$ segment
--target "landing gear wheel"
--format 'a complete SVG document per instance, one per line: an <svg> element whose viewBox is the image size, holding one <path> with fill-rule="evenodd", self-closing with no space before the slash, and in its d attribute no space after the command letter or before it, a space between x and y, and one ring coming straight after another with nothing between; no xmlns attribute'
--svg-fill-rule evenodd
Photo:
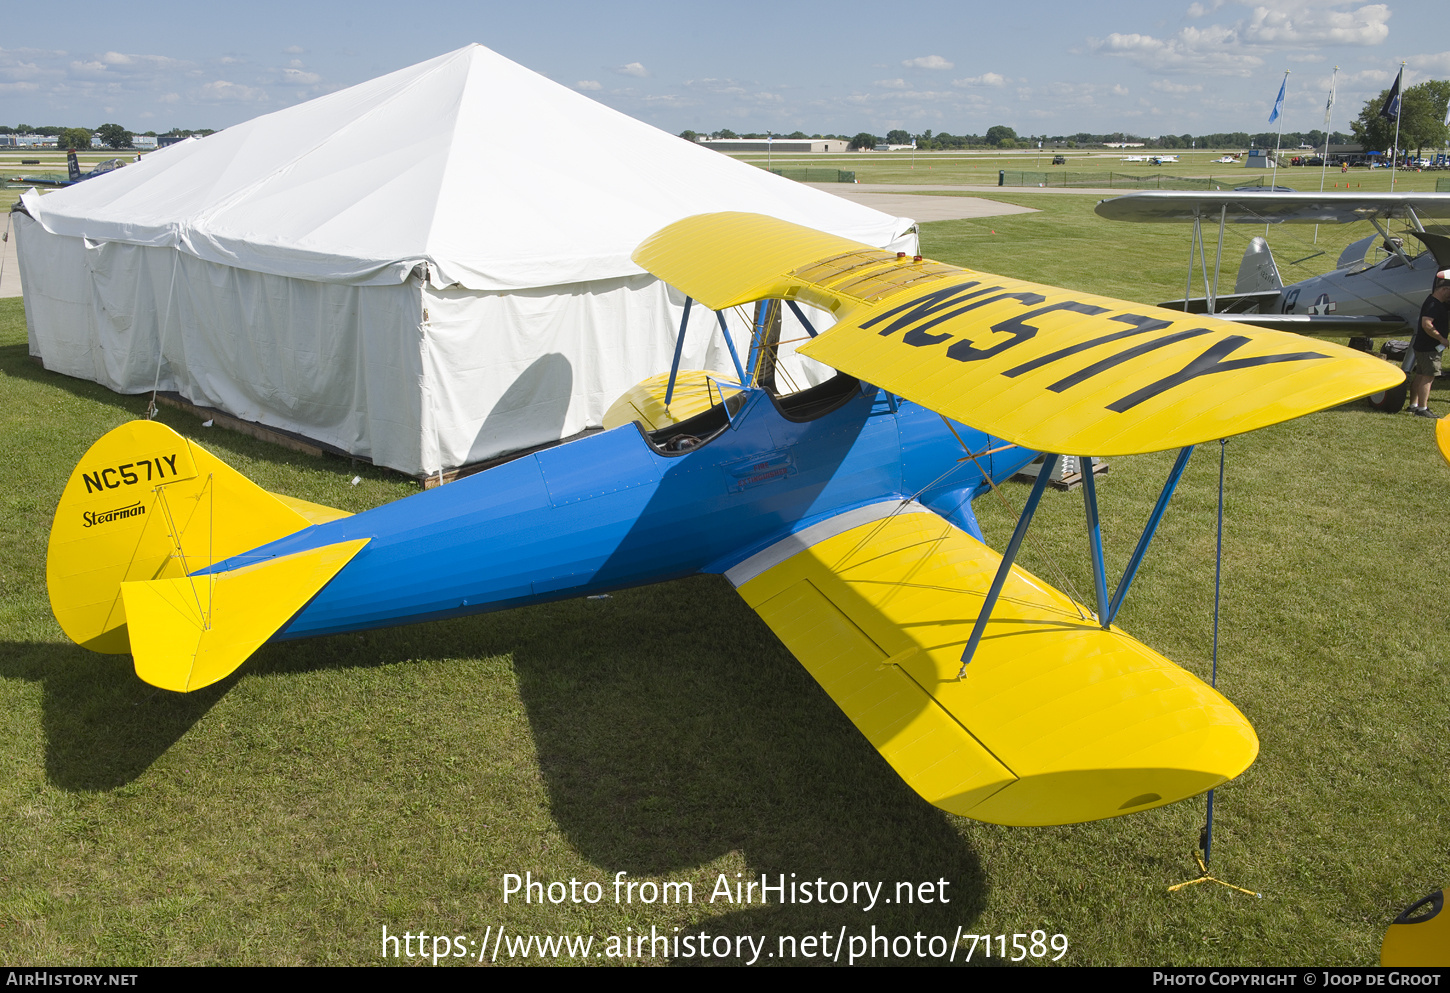
<svg viewBox="0 0 1450 993"><path fill-rule="evenodd" d="M1404 383L1381 392L1375 393L1367 397L1367 401L1373 409L1390 414L1397 413L1403 409L1408 392L1408 385Z"/></svg>

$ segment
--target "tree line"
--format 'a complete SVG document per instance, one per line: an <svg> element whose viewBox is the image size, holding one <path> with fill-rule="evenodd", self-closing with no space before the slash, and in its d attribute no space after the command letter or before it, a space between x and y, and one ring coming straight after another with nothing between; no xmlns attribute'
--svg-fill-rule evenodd
<svg viewBox="0 0 1450 993"><path fill-rule="evenodd" d="M1143 136L1122 132L1096 134L1083 132L1070 135L1020 135L1008 125L995 125L982 134L957 135L929 130L916 134L900 129L888 131L884 137L865 132L852 136L794 133L787 135L771 133L769 137L793 139L824 138L848 140L850 149L874 148L879 145L912 145L922 150L1007 149L1045 147L1062 148L1099 147L1114 143L1134 143L1152 149L1214 148L1225 149L1324 147L1326 140L1332 145L1358 143L1368 151L1389 152L1395 145L1395 118L1381 115L1389 96L1388 88L1366 102L1357 117L1349 124L1350 132L1324 130L1243 132ZM1398 149L1418 151L1443 146L1450 137L1450 129L1445 124L1450 96L1450 80L1432 80L1407 88L1401 96ZM704 137L766 139L767 133L740 134L725 129L707 134L687 129L679 136L694 141Z"/></svg>
<svg viewBox="0 0 1450 993"><path fill-rule="evenodd" d="M99 137L103 145L116 150L133 148L136 134L115 123L103 124L95 128L71 127L52 125L34 126L22 123L14 127L0 125L0 134L31 135L55 138L60 148L80 150L90 148L93 136ZM214 129L201 129L193 130L174 128L170 131L159 134L153 131L139 133L152 137L200 137L214 133Z"/></svg>

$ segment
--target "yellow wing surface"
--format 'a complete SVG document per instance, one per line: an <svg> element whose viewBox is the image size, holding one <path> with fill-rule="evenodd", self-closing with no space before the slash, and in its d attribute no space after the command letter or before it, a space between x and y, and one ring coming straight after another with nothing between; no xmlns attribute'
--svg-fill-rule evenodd
<svg viewBox="0 0 1450 993"><path fill-rule="evenodd" d="M606 410L602 423L606 430L637 420L648 430L654 430L679 422L706 411L725 399L728 388L720 385L718 376L703 370L680 370L676 376L674 393L668 406L664 401L671 375L664 373L649 377L627 391Z"/></svg>
<svg viewBox="0 0 1450 993"><path fill-rule="evenodd" d="M1244 716L1214 689L1116 628L1106 629L1064 595L1015 566L963 679L957 679L961 655L1001 556L920 506L893 502L846 513L786 539L726 572L738 590L908 784L929 801L953 813L1005 825L1047 825L1095 820L1159 806L1203 792L1243 772L1258 754L1258 740Z"/></svg>
<svg viewBox="0 0 1450 993"><path fill-rule="evenodd" d="M63 491L52 528L47 558L47 583L53 612L68 637L97 653L133 653L138 675L157 686L181 691L199 688L225 676L289 620L365 543L347 542L232 572L196 575L210 565L318 523L347 516L345 512L263 490L202 448L153 420L124 423L98 440L80 460Z"/></svg>
<svg viewBox="0 0 1450 993"><path fill-rule="evenodd" d="M1250 330L1234 324L907 257L761 215L729 213L689 217L654 234L634 253L635 262L715 310L768 297L798 300L833 312L838 323L797 351L924 406L1027 448L1066 454L1112 456L1175 448L1235 435L1343 403L1398 384L1403 377L1389 364L1370 355L1282 332Z"/></svg>

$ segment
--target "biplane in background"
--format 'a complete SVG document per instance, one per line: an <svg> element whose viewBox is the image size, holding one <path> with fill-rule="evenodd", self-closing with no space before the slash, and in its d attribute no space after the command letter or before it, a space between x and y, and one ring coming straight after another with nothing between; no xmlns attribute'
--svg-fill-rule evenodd
<svg viewBox="0 0 1450 993"><path fill-rule="evenodd" d="M1450 236L1426 231L1423 222L1450 220L1450 194L1404 193L1364 193L1180 192L1154 191L1101 200L1095 211L1105 218L1132 222L1194 223L1188 275L1189 296L1159 304L1166 309L1211 314L1228 321L1304 334L1351 335L1351 347L1371 352L1375 336L1410 335L1437 271L1450 267ZM1265 237L1252 237L1240 262L1233 293L1217 293L1225 226L1232 224L1340 224L1369 221L1378 232L1349 244L1341 253L1333 271L1286 285ZM1406 391L1400 386L1371 395L1371 406L1392 413L1402 409ZM1218 247L1212 283L1208 278L1203 226L1218 226ZM1191 296L1195 247L1203 270L1204 297ZM1399 221L1422 247L1407 252L1404 239L1393 235L1388 224Z"/></svg>
<svg viewBox="0 0 1450 993"><path fill-rule="evenodd" d="M724 574L912 788L937 806L969 817L1006 824L1065 824L1138 811L1197 794L1241 773L1256 757L1259 742L1245 717L1213 689L1112 625L1192 447L1382 390L1393 369L1361 353L1276 332L1263 332L898 255L756 214L715 214L681 220L645 240L634 261L687 294L683 340L693 300L716 312L756 303L756 335L734 383L677 369L635 389L613 411L624 424L354 516L267 493L166 427L146 420L119 426L87 451L65 486L51 534L46 573L54 612L69 637L95 651L131 654L141 679L184 692L224 679L264 643L465 615L706 573ZM1043 452L1108 456L1182 448L1123 578L1109 595L1091 472L1084 483L1096 602L1087 608L1012 564L1057 455L1049 455L1004 555L985 546L970 501ZM792 395L776 387L781 307L793 309L813 337L799 351L839 371L834 378ZM835 325L816 335L799 304L831 312ZM687 402L673 396L679 382L695 385Z"/></svg>
<svg viewBox="0 0 1450 993"><path fill-rule="evenodd" d="M11 182L44 187L64 187L74 185L85 180L113 171L126 165L125 159L115 158L102 161L89 171L82 173L75 150L68 150L67 155L67 174L49 173L27 176L15 176Z"/></svg>
<svg viewBox="0 0 1450 993"><path fill-rule="evenodd" d="M1162 308L1214 315L1230 321L1307 334L1348 334L1370 336L1408 332L1417 318L1436 271L1450 266L1450 236L1425 231L1423 221L1450 221L1450 194L1195 192L1156 191L1130 194L1101 201L1095 211L1107 219L1144 223L1194 223L1194 242L1202 256L1204 225L1220 227L1220 254L1225 225L1338 224L1369 221L1378 233L1353 242L1341 252L1333 272L1286 285L1264 237L1252 238L1240 263L1233 293L1217 293L1217 279L1205 285L1205 296L1163 302ZM1411 254L1386 225L1402 221L1423 247ZM1215 258L1216 274L1222 258Z"/></svg>

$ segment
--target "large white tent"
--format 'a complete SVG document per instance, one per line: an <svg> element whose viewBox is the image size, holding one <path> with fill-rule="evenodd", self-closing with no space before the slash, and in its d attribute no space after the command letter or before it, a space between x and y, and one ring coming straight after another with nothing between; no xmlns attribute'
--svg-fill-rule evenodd
<svg viewBox="0 0 1450 993"><path fill-rule="evenodd" d="M650 127L521 67L478 44L148 156L138 163L48 195L24 194L15 219L31 351L50 369L133 394L159 388L255 422L295 432L408 473L429 473L564 437L599 424L608 405L635 381L668 368L684 300L628 260L636 244L661 226L696 213L738 209L768 214L893 250L916 251L915 225L779 177ZM687 367L729 370L732 365L712 316L696 308L683 359Z"/></svg>

